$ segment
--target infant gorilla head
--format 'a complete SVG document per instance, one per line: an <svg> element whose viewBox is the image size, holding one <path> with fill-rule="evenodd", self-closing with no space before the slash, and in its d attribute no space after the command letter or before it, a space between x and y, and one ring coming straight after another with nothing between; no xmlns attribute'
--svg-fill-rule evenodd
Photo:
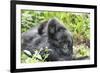
<svg viewBox="0 0 100 73"><path fill-rule="evenodd" d="M72 60L73 50L73 41L71 33L55 18L53 18L49 20L42 23L37 27L33 28L26 32L22 34L22 50L27 50L31 52L31 54L34 54L34 49L38 49L36 48L41 49L39 48L45 49L45 47L48 47L49 51L49 55L47 59L45 60L50 61L59 61ZM46 52L42 51L40 53L41 55L45 53Z"/></svg>

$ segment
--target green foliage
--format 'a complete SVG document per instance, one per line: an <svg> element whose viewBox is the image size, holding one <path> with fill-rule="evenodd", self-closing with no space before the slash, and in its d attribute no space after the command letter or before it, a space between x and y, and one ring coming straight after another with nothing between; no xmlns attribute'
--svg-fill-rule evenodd
<svg viewBox="0 0 100 73"><path fill-rule="evenodd" d="M90 56L90 50L86 45L82 44L80 45L74 46L74 50L73 53L74 51L74 55L77 59L77 57L81 57Z"/></svg>
<svg viewBox="0 0 100 73"><path fill-rule="evenodd" d="M23 51L21 54L21 63L33 63L42 62L46 62L46 57L47 59L49 55L48 51L49 53L49 49L47 48L43 49L45 50L37 49L33 52L35 52L32 56L32 58L27 56ZM74 51L73 56L76 58L84 57L88 56L89 58L90 53L90 49L86 46L83 44L79 45L73 47L74 49L73 53ZM45 53L41 55L40 56L40 52L41 52L44 51Z"/></svg>
<svg viewBox="0 0 100 73"><path fill-rule="evenodd" d="M21 56L21 63L31 63L42 62L46 62L46 57L47 59L49 55L48 52L49 52L48 48L43 49L45 50L38 49L34 50L35 53L31 56L33 57L30 57L27 55L22 51ZM43 51L46 53L41 55L40 56L40 52Z"/></svg>

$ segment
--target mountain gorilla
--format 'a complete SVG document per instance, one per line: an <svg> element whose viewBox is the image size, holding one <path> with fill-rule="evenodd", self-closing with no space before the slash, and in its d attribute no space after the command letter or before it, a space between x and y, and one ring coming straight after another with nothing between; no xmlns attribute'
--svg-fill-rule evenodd
<svg viewBox="0 0 100 73"><path fill-rule="evenodd" d="M68 28L67 30L56 18L53 18L47 21L42 22L40 25L34 28L33 28L26 32L22 33L22 39L21 37L22 41L21 45L22 49L22 50L26 50L30 52L32 54L34 54L34 49L38 49L36 48L40 49L43 48L41 49L45 49L45 47L48 47L49 51L49 55L47 59L45 60L50 61L59 61L72 60L73 50L73 39L71 34L69 30L68 32ZM42 50L41 54L45 53L43 51Z"/></svg>

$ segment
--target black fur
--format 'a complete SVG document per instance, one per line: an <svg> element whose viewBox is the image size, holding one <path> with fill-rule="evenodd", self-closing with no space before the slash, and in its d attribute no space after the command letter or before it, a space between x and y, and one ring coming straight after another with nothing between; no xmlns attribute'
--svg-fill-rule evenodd
<svg viewBox="0 0 100 73"><path fill-rule="evenodd" d="M61 61L68 60L72 60L73 50L73 41L71 33L57 20L57 19L53 18L48 21L46 21L40 24L40 26L33 28L26 32L22 34L22 50L27 50L31 52L33 55L34 53L34 51L33 50L38 48L38 49L42 48L45 49L45 47L49 47L47 48L51 51L49 51L49 55L47 59L45 60L50 61Z"/></svg>

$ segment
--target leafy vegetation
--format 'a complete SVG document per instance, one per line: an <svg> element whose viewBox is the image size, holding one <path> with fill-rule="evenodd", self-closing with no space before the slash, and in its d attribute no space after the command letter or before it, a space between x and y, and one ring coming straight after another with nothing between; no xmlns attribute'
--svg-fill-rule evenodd
<svg viewBox="0 0 100 73"><path fill-rule="evenodd" d="M43 49L45 50L41 49L43 50L40 49L38 49L34 50L34 54L30 56L32 56L33 57L29 57L27 53L27 56L22 50L21 55L21 63L31 63L42 62L46 62L46 59L49 55L48 51L49 52L48 48ZM44 51L44 54L40 54L42 55L39 54L43 51Z"/></svg>
<svg viewBox="0 0 100 73"><path fill-rule="evenodd" d="M90 14L86 13L82 13L68 12L58 12L42 11L38 11L26 10L22 10L21 13L21 32L25 32L29 29L38 25L40 25L38 24L45 20L48 20L52 18L56 18L55 17L59 19L60 21L60 22L64 23L64 26L69 30L72 32L74 41L74 54L76 57L85 56L89 56L90 40ZM30 58L26 55L22 53L21 58L22 63L32 63L39 62L43 62L46 60L44 59L43 59L39 53L39 52L38 50L38 54L35 54L31 57L33 58ZM46 56L47 58L47 54L45 54Z"/></svg>

